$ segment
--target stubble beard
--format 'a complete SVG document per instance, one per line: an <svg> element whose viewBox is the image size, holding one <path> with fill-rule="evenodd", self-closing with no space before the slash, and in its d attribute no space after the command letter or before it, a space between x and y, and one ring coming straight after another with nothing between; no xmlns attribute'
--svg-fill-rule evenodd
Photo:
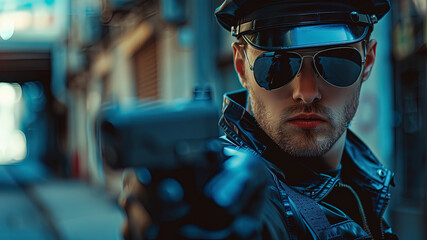
<svg viewBox="0 0 427 240"><path fill-rule="evenodd" d="M251 103L252 111L259 125L276 144L283 150L289 154L296 157L320 157L329 151L346 130L354 116L358 107L361 83L354 92L352 97L347 100L343 108L338 111L334 112L330 109L318 103L308 104L296 104L289 107L280 120L278 125L271 121L272 117L265 105L259 98L250 91L251 97ZM291 114L298 114L303 112L308 113L316 113L327 117L329 121L327 126L314 129L296 129L286 124L287 118Z"/></svg>

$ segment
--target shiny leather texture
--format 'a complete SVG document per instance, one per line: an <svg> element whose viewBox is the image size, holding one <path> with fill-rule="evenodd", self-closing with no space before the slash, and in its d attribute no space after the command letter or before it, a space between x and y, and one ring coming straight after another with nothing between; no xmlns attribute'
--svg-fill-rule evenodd
<svg viewBox="0 0 427 240"><path fill-rule="evenodd" d="M390 199L390 187L393 183L393 173L382 165L369 149L355 134L348 130L345 148L341 163L342 167L339 178L315 172L293 160L291 156L281 150L261 129L253 116L245 108L248 94L246 90L241 90L236 92L225 94L222 113L219 125L225 134L222 138L226 146L236 149L244 148L262 157L271 174L269 181L267 193L267 201L262 219L263 225L262 239L317 239L293 202L287 195L283 185L285 184L300 193L310 197L317 202L325 214L332 227L334 237L329 239L397 239L383 219L383 215ZM338 188L342 182L353 188L363 206L369 228L368 233L363 227L360 219L352 219L345 210L330 203L329 198L343 197L343 202L347 201L346 191ZM347 194L352 194L347 190Z"/></svg>

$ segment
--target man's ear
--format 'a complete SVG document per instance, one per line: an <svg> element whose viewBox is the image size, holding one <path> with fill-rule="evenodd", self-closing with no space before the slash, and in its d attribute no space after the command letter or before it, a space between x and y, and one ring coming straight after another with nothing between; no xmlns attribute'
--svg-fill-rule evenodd
<svg viewBox="0 0 427 240"><path fill-rule="evenodd" d="M241 48L243 48L239 45L240 44L236 42L232 44L233 52L233 57L235 69L239 77L240 83L241 81L242 86L246 88L247 81L245 75L245 57L243 53Z"/></svg>
<svg viewBox="0 0 427 240"><path fill-rule="evenodd" d="M377 42L375 39L371 39L373 40L370 40L366 47L366 57L364 69L363 73L363 77L362 81L366 81L369 77L373 68L376 56L376 52Z"/></svg>

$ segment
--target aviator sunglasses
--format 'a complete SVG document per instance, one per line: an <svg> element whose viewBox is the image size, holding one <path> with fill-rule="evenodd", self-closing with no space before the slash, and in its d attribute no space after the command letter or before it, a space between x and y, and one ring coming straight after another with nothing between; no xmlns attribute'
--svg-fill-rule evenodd
<svg viewBox="0 0 427 240"><path fill-rule="evenodd" d="M254 72L254 76L259 86L267 90L272 90L280 88L291 82L301 70L304 57L310 57L313 59L314 69L323 80L336 87L348 87L355 83L359 78L362 73L364 64L366 59L366 53L363 58L359 50L353 47L335 47L313 52L303 52L304 56L300 53L291 51L286 51L266 52L257 57L252 67L250 63L244 47L243 49L247 63L248 62L250 69ZM366 51L366 45L364 48Z"/></svg>

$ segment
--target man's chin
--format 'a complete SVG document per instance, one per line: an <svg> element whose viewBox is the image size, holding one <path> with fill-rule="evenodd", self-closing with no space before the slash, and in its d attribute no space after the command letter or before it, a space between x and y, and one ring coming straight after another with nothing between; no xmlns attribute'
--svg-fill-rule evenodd
<svg viewBox="0 0 427 240"><path fill-rule="evenodd" d="M286 126L277 136L279 139L284 137L287 141L297 145L307 145L308 148L311 148L331 138L331 133L333 130L331 126L324 126L312 129L304 129L292 126Z"/></svg>
<svg viewBox="0 0 427 240"><path fill-rule="evenodd" d="M305 146L301 147L297 147L291 146L293 147L286 146L281 148L290 155L296 157L320 157L324 155L330 149L322 148L318 148L318 146L310 147Z"/></svg>
<svg viewBox="0 0 427 240"><path fill-rule="evenodd" d="M330 150L334 142L330 137L325 136L318 132L314 132L308 131L303 134L296 134L291 138L281 139L279 142L279 146L286 152L292 156L299 157L320 157Z"/></svg>

